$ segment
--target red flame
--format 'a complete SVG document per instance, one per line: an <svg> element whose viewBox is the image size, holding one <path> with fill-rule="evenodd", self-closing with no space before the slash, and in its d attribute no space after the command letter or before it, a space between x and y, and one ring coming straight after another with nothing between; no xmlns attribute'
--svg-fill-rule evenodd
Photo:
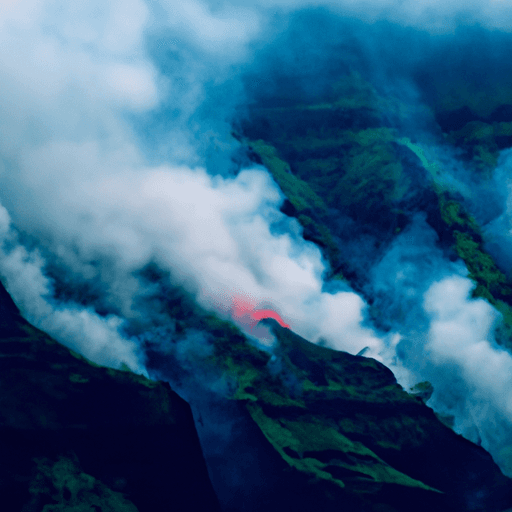
<svg viewBox="0 0 512 512"><path fill-rule="evenodd" d="M290 325L285 323L281 316L276 312L272 310L268 309L264 309L260 310L256 310L252 312L252 318L258 321L265 318L272 318L276 320L281 326L289 329Z"/></svg>
<svg viewBox="0 0 512 512"><path fill-rule="evenodd" d="M256 309L254 305L250 301L235 295L232 300L233 305L231 312L234 320L242 324L249 326L251 330L259 321L265 318L270 318L274 319L283 327L290 328L290 325L286 323L276 311L269 309Z"/></svg>

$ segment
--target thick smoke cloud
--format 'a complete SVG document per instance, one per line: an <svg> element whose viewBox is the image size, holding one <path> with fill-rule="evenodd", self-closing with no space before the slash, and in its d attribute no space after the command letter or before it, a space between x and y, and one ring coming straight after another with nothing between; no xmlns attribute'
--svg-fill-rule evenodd
<svg viewBox="0 0 512 512"><path fill-rule="evenodd" d="M467 276L467 271L461 262L449 262L435 245L437 236L422 217L418 217L395 241L379 264L372 269L372 284L376 299L372 306L385 315L386 327L400 333L394 351L386 361L406 389L412 388L419 380L433 383L434 392L428 404L437 412L453 420L454 429L491 452L498 463L509 474L511 470L508 448L512 443L509 426L512 420L512 355L498 346L494 338L495 327L501 322L500 314L485 300L470 298L475 285Z"/></svg>
<svg viewBox="0 0 512 512"><path fill-rule="evenodd" d="M18 305L33 323L98 363L144 370L135 342L126 335L126 326L148 317L156 324L165 322L143 308L141 299L155 290L137 276L139 271L151 262L172 273L173 281L191 291L202 306L229 316L235 295L277 310L296 332L316 342L322 338L334 347L356 353L369 346L367 354L388 362L406 386L427 378L436 388L431 403L441 411L456 416L456 429L483 443L504 466L502 452L510 442L496 425L510 425L509 355L493 346L492 328L499 320L489 304L467 298L471 287L461 263L450 263L436 247L435 236L420 217L389 249L372 272L370 291L388 335L380 335L366 323L365 300L344 286L327 293L322 280L326 267L317 247L303 240L300 226L278 211L284 197L265 169L237 160L238 143L230 135L230 123L252 100L280 95L289 101L325 92L336 73L355 71L372 79L380 90L406 98L411 103L429 100L430 85L446 72L471 64L470 72L477 75L484 60L489 81L498 73L512 73L504 58L511 44L504 33L512 24L512 9L506 2L454 2L397 2L389 0L326 2L260 0L247 7L246 2L94 1L73 5L57 1L29 0L0 5L0 90L0 191L3 245L0 255L0 272ZM454 188L475 187L462 180L454 155L445 158L455 164L450 176ZM434 122L426 116L403 128L425 132ZM485 34L486 44L476 50L470 37ZM481 217L489 220L497 215L481 207ZM503 233L497 220L487 230ZM475 198L471 204L477 210L484 203ZM475 369L475 357L487 363ZM202 345L199 334L190 346ZM467 324L476 321L476 328L467 331Z"/></svg>
<svg viewBox="0 0 512 512"><path fill-rule="evenodd" d="M37 251L30 252L17 242L17 234L11 229L9 216L5 208L0 206L0 271L13 298L28 320L38 327L94 362L117 368L123 364L138 373L147 374L135 343L120 336L118 331L123 319L113 316L101 317L93 309L70 304L57 306L52 300L52 285L43 272L44 261Z"/></svg>
<svg viewBox="0 0 512 512"><path fill-rule="evenodd" d="M132 300L143 291L132 274L152 260L173 269L178 282L192 289L203 306L228 312L235 293L259 303L263 301L277 307L298 332L314 340L322 338L355 352L369 345L377 350L381 342L367 329L360 326L364 302L348 290L334 294L322 293L322 274L325 268L318 249L302 240L297 222L288 220L278 210L283 197L265 170L242 171L234 178L211 177L202 169L172 162L149 166L124 114L155 109L162 93L173 96L173 80L180 81L183 68L178 65L178 74L159 75L155 64L144 58L142 43L143 31L150 16L148 8L138 1L129 6L134 20L123 18L126 6L114 3L106 7L63 8L56 17L55 4L39 4L33 21L16 19L16 10L6 13L6 44L13 51L3 56L4 100L2 150L5 168L1 176L3 199L18 229L41 244L47 259L56 260L77 280L99 279L119 316L126 318L137 316ZM179 136L171 155L189 163L201 160L194 153L194 129L186 125L199 122L194 116L211 75L196 47L215 55L226 52L231 43L224 27L237 21L250 36L256 30L237 18L241 11L234 9L233 17L221 22L202 4L187 4L187 8L162 4L169 15L169 28L186 38L185 52L198 72L186 80L196 86L195 95L177 90L177 97L162 101L166 108L184 102L175 119ZM224 69L241 56L224 55ZM10 276L5 276L10 290L16 288ZM281 234L271 231L280 222ZM223 115L221 108L208 118ZM96 263L100 260L111 261L110 265Z"/></svg>
<svg viewBox="0 0 512 512"><path fill-rule="evenodd" d="M439 375L443 373L437 395L433 399L432 406L455 417L455 428L473 441L479 442L494 455L495 459L508 474L512 470L508 450L501 447L511 445L512 440L507 427L512 420L512 355L494 344L493 330L499 314L483 299L470 299L469 294L474 285L470 280L458 277L451 277L436 283L430 287L425 296L425 311L431 315L431 323L427 336L426 353ZM457 378L464 382L463 393L456 389Z"/></svg>

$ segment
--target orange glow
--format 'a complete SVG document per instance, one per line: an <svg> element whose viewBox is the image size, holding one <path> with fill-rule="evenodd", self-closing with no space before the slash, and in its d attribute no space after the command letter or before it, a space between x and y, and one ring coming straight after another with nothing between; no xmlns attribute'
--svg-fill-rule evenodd
<svg viewBox="0 0 512 512"><path fill-rule="evenodd" d="M290 325L285 323L284 321L278 313L272 310L268 309L264 309L260 310L256 310L252 313L251 317L257 321L266 318L271 318L277 320L281 326L289 329Z"/></svg>
<svg viewBox="0 0 512 512"><path fill-rule="evenodd" d="M256 309L254 304L248 300L240 297L234 296L231 303L233 303L231 313L234 320L240 323L250 327L251 330L259 321L265 318L270 318L274 319L283 327L290 328L290 324L289 326L276 311L269 309Z"/></svg>

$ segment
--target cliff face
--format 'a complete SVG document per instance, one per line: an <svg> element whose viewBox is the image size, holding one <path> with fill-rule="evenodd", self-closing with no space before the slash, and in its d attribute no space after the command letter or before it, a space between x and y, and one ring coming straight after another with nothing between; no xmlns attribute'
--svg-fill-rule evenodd
<svg viewBox="0 0 512 512"><path fill-rule="evenodd" d="M492 93L485 113L477 113L471 93L450 103L443 88L436 89L432 103L421 107L382 97L358 75L347 75L334 85L331 96L301 103L257 100L237 127L237 136L253 161L267 166L286 197L282 212L299 220L304 238L318 244L332 270L327 280L345 280L372 305L378 292L373 289L369 274L398 236L420 216L437 237L435 244L447 261L463 260L475 285L473 296L484 298L503 314L503 323L495 333L498 343L511 348L511 279L488 252L481 226L471 214L472 199L445 180L442 153L462 155L468 179L479 183L479 193L493 194L491 177L500 151L510 143L512 89L505 84L498 102ZM266 499L265 507L274 510L287 505L298 510L337 510L341 503L348 510L504 510L512 505L512 482L503 476L491 457L481 448L452 432L449 417L440 419L423 402L431 396L432 385L422 382L413 397L398 386L391 372L377 362L312 345L273 322L279 345L272 357L248 345L242 337L203 325L199 328L211 332L216 352L210 362L235 377L237 384L232 396L258 427L265 439L258 438L258 448L278 469L269 481L279 479L281 492L290 491L285 502L276 487ZM396 320L377 307L369 307L374 325L388 331ZM491 199L482 220L498 214ZM359 254L361 238L365 240L364 254ZM414 139L407 127L423 125L414 131Z"/></svg>
<svg viewBox="0 0 512 512"><path fill-rule="evenodd" d="M259 453L259 467L274 466L266 488L250 503L241 499L237 507L244 510L280 510L285 505L294 510L323 510L378 511L467 510L500 511L512 506L512 481L504 476L485 450L456 434L439 420L431 409L424 404L422 396L408 394L397 383L391 371L375 360L332 350L312 344L272 320L263 320L276 334L277 345L271 357L232 335L230 346L214 341L216 350L212 360L237 381L229 399L242 406L238 417L249 416L264 437L247 428L254 450Z"/></svg>
<svg viewBox="0 0 512 512"><path fill-rule="evenodd" d="M222 498L223 510L309 510L386 511L501 511L512 506L512 482L501 473L488 454L443 425L419 397L408 394L399 386L388 369L376 361L313 345L272 320L263 320L278 339L273 355L253 347L237 329L209 315L194 319L210 337L214 349L201 363L226 375L232 384L224 397L216 396L220 411L238 419L241 431L230 430L228 448L205 454L212 472L229 460L241 468L238 481ZM189 406L164 383L151 381L131 373L96 367L24 321L3 286L0 290L1 333L0 348L2 368L0 410L2 441L0 451L0 484L4 510L23 511L105 510L109 511L220 510L208 476ZM209 429L207 411L202 420L199 399L195 404L201 430ZM154 369L166 364L176 365L161 355L149 365ZM222 484L216 474L216 490L222 494ZM419 394L428 395L428 385Z"/></svg>
<svg viewBox="0 0 512 512"><path fill-rule="evenodd" d="M391 371L375 360L338 351L312 344L270 319L262 320L274 333L277 341L271 353L257 349L239 332L229 325L205 315L197 325L212 344L212 352L200 362L189 360L180 371L180 362L170 353L164 355L148 349L149 371L196 390L189 395L194 409L207 460L224 511L278 511L284 508L301 511L319 510L376 511L398 512L439 510L454 511L502 511L512 506L512 481L504 476L486 451L457 434L442 422L425 403L432 391L428 383L418 386L414 394L407 393L397 382ZM208 378L203 379L214 368L227 384L223 396L219 390L209 396ZM219 431L229 432L227 439L214 433Z"/></svg>
<svg viewBox="0 0 512 512"><path fill-rule="evenodd" d="M151 381L141 376L93 365L29 324L23 319L5 289L0 285L0 495L2 499L2 510L15 512L56 511L100 511L218 510L218 503L210 482L189 406L165 383Z"/></svg>
<svg viewBox="0 0 512 512"><path fill-rule="evenodd" d="M490 456L481 448L466 440L441 423L420 397L408 394L397 383L391 371L377 361L313 345L271 320L265 320L271 325L279 344L273 364L279 364L282 374L303 384L286 400L269 390L269 386L258 382L238 390L238 397L244 400L247 408L269 442L293 470L308 475L310 487L323 496L326 510L335 510L338 503L344 502L350 510L393 510L502 510L512 504L512 482L502 475Z"/></svg>

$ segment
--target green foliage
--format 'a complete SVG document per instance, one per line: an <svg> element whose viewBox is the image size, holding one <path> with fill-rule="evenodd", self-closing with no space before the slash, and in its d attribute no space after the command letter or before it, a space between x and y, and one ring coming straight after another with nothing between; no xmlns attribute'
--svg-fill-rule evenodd
<svg viewBox="0 0 512 512"><path fill-rule="evenodd" d="M443 201L442 198L440 199L441 213L442 217L448 226L453 226L454 224L458 224L464 226L466 222L460 215L461 210L461 206L458 202L454 201Z"/></svg>
<svg viewBox="0 0 512 512"><path fill-rule="evenodd" d="M437 112L448 112L468 107L475 117L485 118L491 115L496 108L502 105L508 105L512 104L512 88L509 83L504 81L498 82L491 82L489 81L484 84L480 82L469 81L464 79L456 80L449 80L438 82L437 100L434 107Z"/></svg>
<svg viewBox="0 0 512 512"><path fill-rule="evenodd" d="M291 468L311 476L315 481L328 483L349 492L370 492L380 489L378 485L385 483L435 490L397 470L385 462L363 442L353 440L351 436L372 435L378 446L399 451L407 443L417 444L426 441L427 435L422 425L406 413L380 417L340 414L339 407L342 402L351 411L351 403L381 406L390 402L409 404L413 399L398 386L390 373L374 360L352 356L307 342L289 330L279 327L275 321L268 320L279 343L274 352L279 359L280 373L272 377L268 364L258 371L244 365L244 361L229 359L229 365L234 373L238 373L237 388L233 398L244 402L252 417L270 443ZM298 395L284 382L292 376L301 383ZM318 372L323 372L327 377L325 384L313 383L308 376L311 371L318 379ZM310 412L311 407L322 403L321 412Z"/></svg>
<svg viewBox="0 0 512 512"><path fill-rule="evenodd" d="M469 215L461 203L450 198L449 194L438 187L435 188L439 199L439 207L442 218L446 225L454 231L457 230L465 233L472 239L481 239L481 230L473 216ZM480 242L476 242L480 246Z"/></svg>
<svg viewBox="0 0 512 512"><path fill-rule="evenodd" d="M388 205L402 198L407 189L408 183L404 178L401 164L397 162L391 142L395 133L387 128L373 128L355 132L348 130L339 134L338 138L325 140L318 136L303 137L286 141L285 145L293 146L293 165L298 177L307 182L311 187L329 206L342 208L352 205L356 205L370 209L376 202L383 201ZM320 148L323 153L322 157L315 156Z"/></svg>
<svg viewBox="0 0 512 512"><path fill-rule="evenodd" d="M383 144L393 142L395 141L397 132L393 129L386 127L379 127L375 128L368 128L356 132L347 130L346 135L348 139L363 147L370 147L375 144Z"/></svg>
<svg viewBox="0 0 512 512"><path fill-rule="evenodd" d="M462 139L462 144L473 144L482 141L492 139L494 134L494 129L492 125L479 121L470 121L460 130L456 132L452 132L449 137L453 138Z"/></svg>
<svg viewBox="0 0 512 512"><path fill-rule="evenodd" d="M312 189L303 181L292 174L288 163L287 163L279 157L275 148L261 140L251 142L251 147L260 157L263 163L271 173L285 195L299 212L308 209L315 209L317 212L326 213L326 208L324 203Z"/></svg>
<svg viewBox="0 0 512 512"><path fill-rule="evenodd" d="M448 140L458 147L463 148L469 158L469 164L473 169L481 172L485 172L490 176L497 163L499 151L495 138L503 129L506 133L506 129L499 126L506 123L495 123L493 125L479 121L470 121L462 129L450 133Z"/></svg>
<svg viewBox="0 0 512 512"><path fill-rule="evenodd" d="M410 392L414 395L422 399L422 401L426 403L430 398L433 393L434 389L432 384L428 381L424 381L417 384L411 388Z"/></svg>
<svg viewBox="0 0 512 512"><path fill-rule="evenodd" d="M496 300L493 304L496 309L500 312L502 316L502 320L497 325L495 331L495 338L497 343L506 347L507 349L512 351L512 306L509 304L501 300Z"/></svg>
<svg viewBox="0 0 512 512"><path fill-rule="evenodd" d="M454 247L458 255L465 263L470 273L469 277L475 281L476 285L472 296L483 298L496 307L503 315L503 322L496 328L496 338L499 344L512 347L512 321L511 306L498 298L511 296L512 292L508 279L497 267L491 256L485 252L482 246L482 236L480 228L475 220L463 207L460 202L450 198L450 194L439 185L433 186L439 198L439 209L443 220L451 232L454 239ZM470 143L477 139L484 139L496 134L508 135L512 133L512 123L498 123L492 126L479 122L468 123L463 129L451 136L453 137L464 137L465 142ZM411 143L407 138L400 140L418 155L423 166L428 170L435 181L440 177L441 171L439 166L432 157L427 155L421 147Z"/></svg>
<svg viewBox="0 0 512 512"><path fill-rule="evenodd" d="M113 378L122 382L125 382L126 375L128 375L129 379L150 389L152 389L160 385L160 383L156 381L147 378L142 375L137 374L130 372L126 372L126 371L107 368L106 371L109 376Z"/></svg>
<svg viewBox="0 0 512 512"><path fill-rule="evenodd" d="M95 363L86 358L80 354L71 349L68 349L70 354L75 358L88 364L93 367L99 368L103 367L102 366Z"/></svg>
<svg viewBox="0 0 512 512"><path fill-rule="evenodd" d="M507 277L498 269L490 256L481 250L481 246L468 234L455 230L454 234L456 242L455 246L458 254L465 262L470 272L470 277L488 292L487 295L482 288L477 287L474 293L475 296L483 296L489 300L489 293L492 298L495 294L506 295L510 295L510 290L507 285ZM489 301L495 304L494 298Z"/></svg>
<svg viewBox="0 0 512 512"><path fill-rule="evenodd" d="M79 374L72 373L69 377L69 380L74 383L85 383L89 382L89 379L84 377Z"/></svg>
<svg viewBox="0 0 512 512"><path fill-rule="evenodd" d="M438 179L442 174L442 170L440 166L431 156L428 152L426 147L420 144L414 143L407 137L403 137L396 140L396 142L406 147L412 151L419 159L421 163L424 168L430 175L434 180Z"/></svg>
<svg viewBox="0 0 512 512"><path fill-rule="evenodd" d="M400 182L402 174L402 166L396 159L390 147L383 144L373 144L369 146L357 146L353 148L346 154L342 164L345 173L340 177L325 191L328 204L342 208L353 205L371 212L374 209L380 210L383 204L390 207L393 202L399 200L405 192L405 184Z"/></svg>
<svg viewBox="0 0 512 512"><path fill-rule="evenodd" d="M255 394L260 380L261 382L261 374L257 369L253 368L242 369L242 372L238 374L237 385L237 389L233 397L236 400L245 400L256 401L259 399ZM236 373L237 369L231 360L231 367Z"/></svg>
<svg viewBox="0 0 512 512"><path fill-rule="evenodd" d="M434 490L417 480L413 479L389 466L374 453L360 442L352 441L329 423L316 418L312 415L304 415L294 419L274 419L268 416L259 405L252 403L247 407L251 415L269 441L291 467L324 481L332 482L342 488L347 488L356 492L361 488L354 480L362 481L366 492L371 489L374 482L390 483L412 487ZM340 467L349 478L349 482L335 476L334 467Z"/></svg>
<svg viewBox="0 0 512 512"><path fill-rule="evenodd" d="M317 218L321 218L327 216L327 208L324 201L307 182L296 176L291 172L289 164L279 157L276 148L262 141L251 142L251 147L260 157L263 163L269 170L285 195L298 212L298 219L304 228L308 239L313 240L324 248L325 255L333 268L339 265L340 253L330 231L324 223L311 218L310 212L314 211Z"/></svg>
<svg viewBox="0 0 512 512"><path fill-rule="evenodd" d="M82 472L79 466L78 460L75 455L67 457L60 456L56 463L47 458L40 458L34 459L37 469L36 475L33 479L30 486L31 501L24 506L23 512L90 512L94 510L100 510L106 512L137 512L137 508L121 493L112 490L92 476ZM40 502L45 503L41 511Z"/></svg>
<svg viewBox="0 0 512 512"><path fill-rule="evenodd" d="M313 226L315 224L313 220L309 217L305 215L302 214L298 216L298 218L299 222L305 227Z"/></svg>

